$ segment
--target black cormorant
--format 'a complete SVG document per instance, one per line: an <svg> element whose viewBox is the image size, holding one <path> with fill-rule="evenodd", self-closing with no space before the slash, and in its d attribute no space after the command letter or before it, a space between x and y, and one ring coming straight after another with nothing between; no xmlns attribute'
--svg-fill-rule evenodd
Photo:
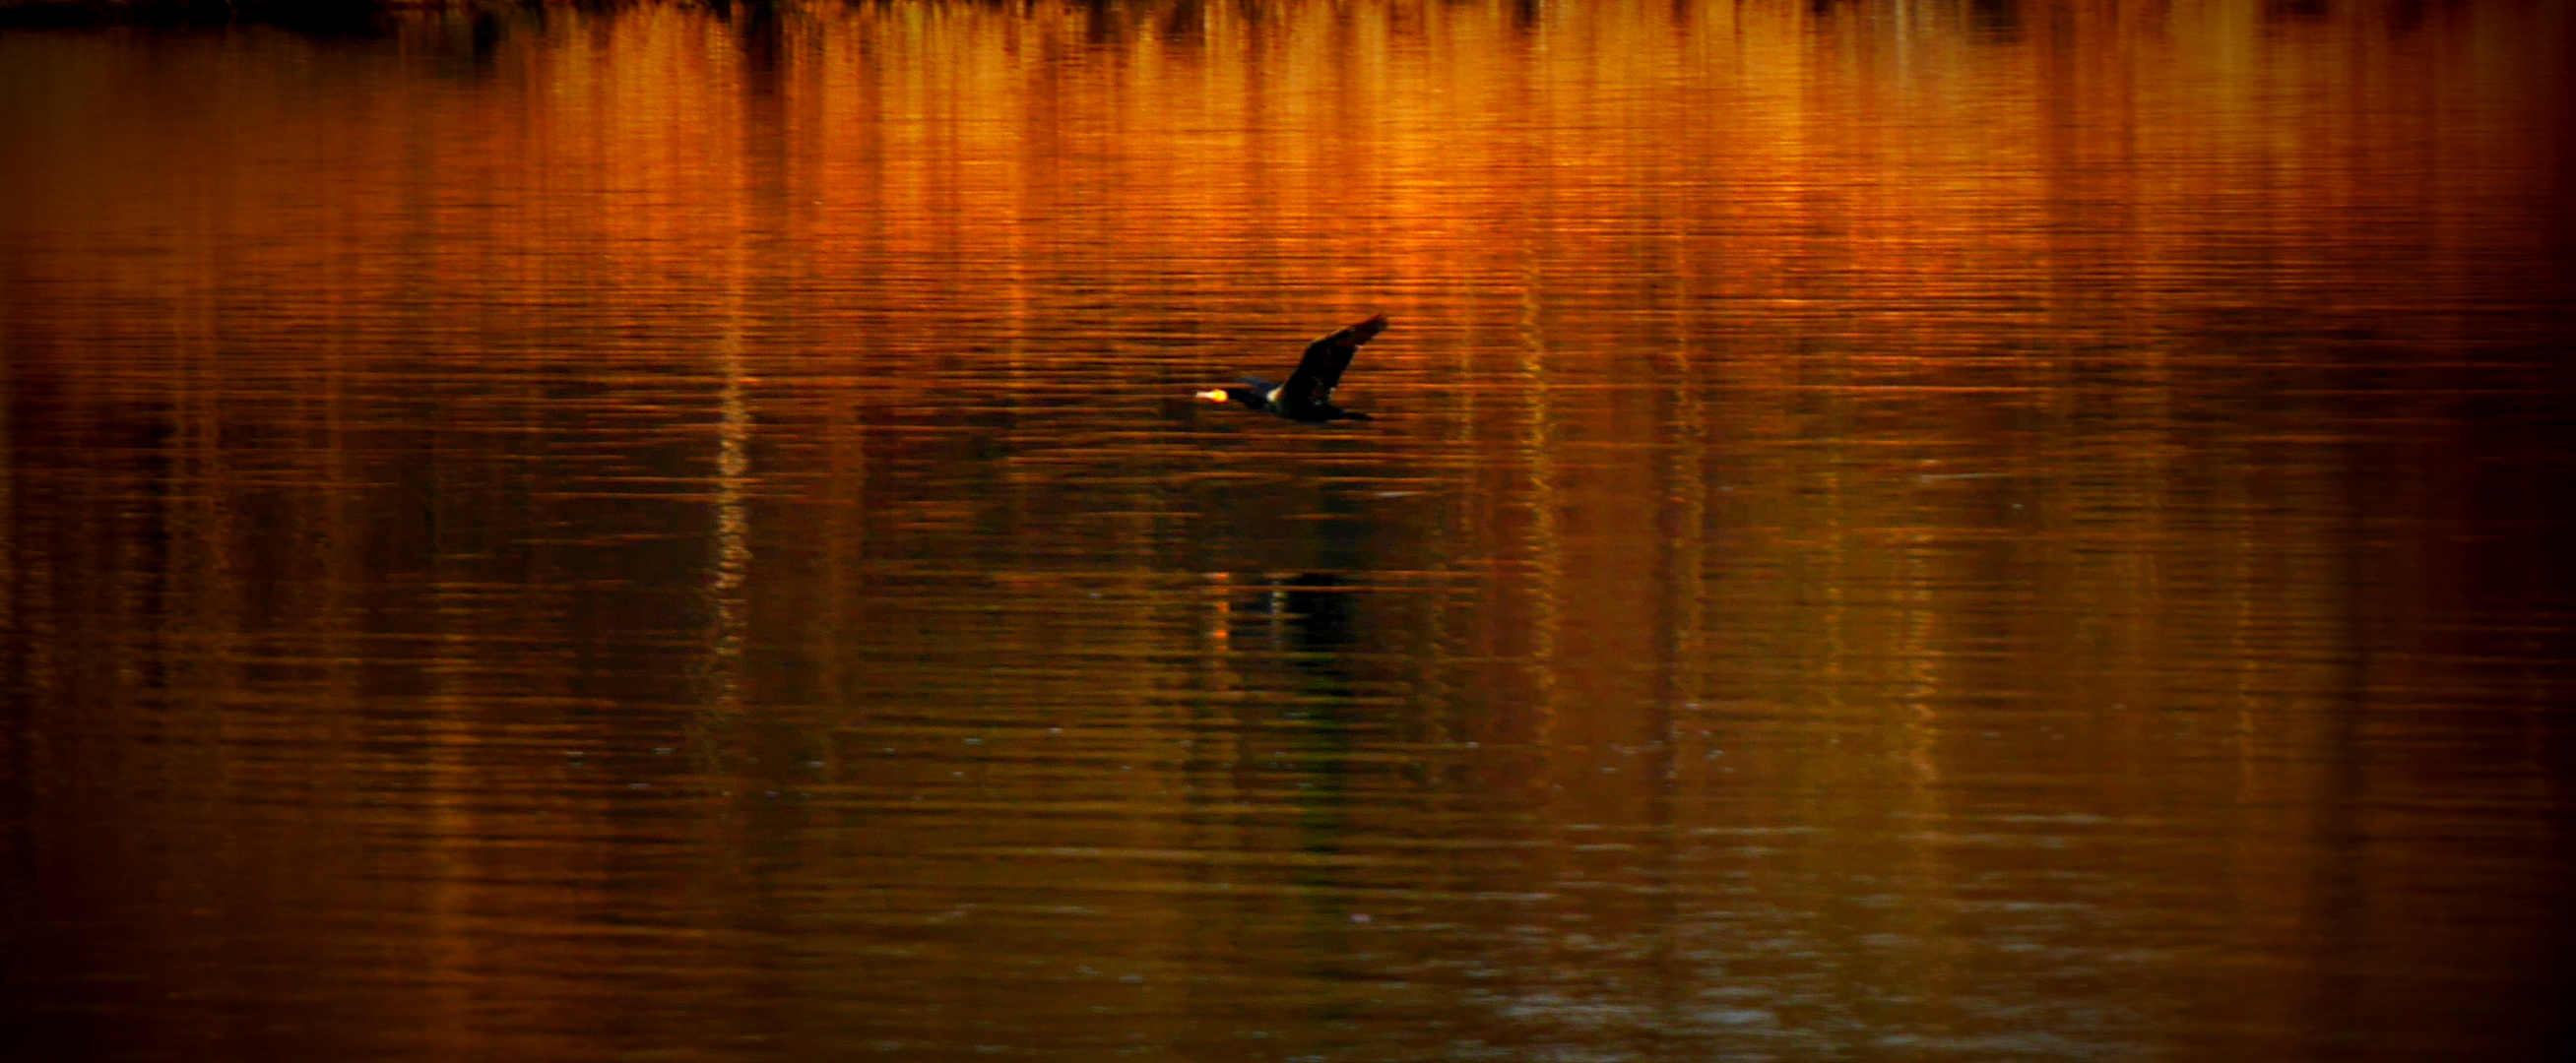
<svg viewBox="0 0 2576 1063"><path fill-rule="evenodd" d="M1329 402L1329 396L1352 361L1359 347L1388 326L1388 318L1382 314L1348 326L1312 342L1284 386L1248 376L1241 385L1198 392L1198 398L1215 402L1233 402L1294 421L1320 423L1341 420L1369 420L1366 414L1346 410Z"/></svg>

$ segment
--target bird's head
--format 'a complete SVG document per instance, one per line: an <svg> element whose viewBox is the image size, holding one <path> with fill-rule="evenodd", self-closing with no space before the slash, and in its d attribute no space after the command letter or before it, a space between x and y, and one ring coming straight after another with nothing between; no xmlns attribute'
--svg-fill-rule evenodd
<svg viewBox="0 0 2576 1063"><path fill-rule="evenodd" d="M1195 392L1195 398L1205 401L1220 403L1231 401L1231 397L1226 389L1216 388Z"/></svg>

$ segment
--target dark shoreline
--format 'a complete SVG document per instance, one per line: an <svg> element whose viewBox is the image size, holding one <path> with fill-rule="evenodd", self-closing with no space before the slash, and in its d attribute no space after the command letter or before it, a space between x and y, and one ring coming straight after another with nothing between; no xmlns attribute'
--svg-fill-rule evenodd
<svg viewBox="0 0 2576 1063"><path fill-rule="evenodd" d="M240 24L263 24L318 33L368 33L386 30L388 23L404 16L489 15L545 8L563 0L0 0L0 30L17 29L136 27L172 29ZM771 0L677 0L722 11L770 6ZM640 0L573 0L572 6L593 10L628 6Z"/></svg>
<svg viewBox="0 0 2576 1063"><path fill-rule="evenodd" d="M364 31L395 11L435 9L444 5L381 2L377 0L0 0L0 29L95 28L122 26L180 28L242 23L260 23L323 31ZM478 5L457 3L454 8L468 10Z"/></svg>

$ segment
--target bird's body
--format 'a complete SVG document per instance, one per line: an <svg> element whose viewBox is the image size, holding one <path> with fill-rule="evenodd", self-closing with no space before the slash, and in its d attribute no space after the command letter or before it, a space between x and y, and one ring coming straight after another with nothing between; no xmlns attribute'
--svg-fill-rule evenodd
<svg viewBox="0 0 2576 1063"><path fill-rule="evenodd" d="M1285 385L1247 376L1240 385L1199 392L1198 397L1207 401L1232 402L1290 420L1312 423L1369 419L1366 414L1345 410L1329 401L1331 393L1354 358L1358 348L1388 326L1388 318L1382 314L1341 329L1311 343Z"/></svg>

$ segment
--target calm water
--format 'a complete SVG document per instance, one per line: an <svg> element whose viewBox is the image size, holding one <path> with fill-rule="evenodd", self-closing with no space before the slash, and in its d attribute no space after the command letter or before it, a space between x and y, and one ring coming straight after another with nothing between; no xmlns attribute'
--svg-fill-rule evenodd
<svg viewBox="0 0 2576 1063"><path fill-rule="evenodd" d="M1035 3L406 13L359 37L259 29L0 33L0 933L0 1014L17 1059L2188 1060L2543 1059L2570 1045L2576 956L2576 362L2576 48L2566 5L2539 2ZM1316 429L1188 401L1239 372L1283 373L1308 338L1378 310L1393 316L1336 396L1377 421Z"/></svg>

